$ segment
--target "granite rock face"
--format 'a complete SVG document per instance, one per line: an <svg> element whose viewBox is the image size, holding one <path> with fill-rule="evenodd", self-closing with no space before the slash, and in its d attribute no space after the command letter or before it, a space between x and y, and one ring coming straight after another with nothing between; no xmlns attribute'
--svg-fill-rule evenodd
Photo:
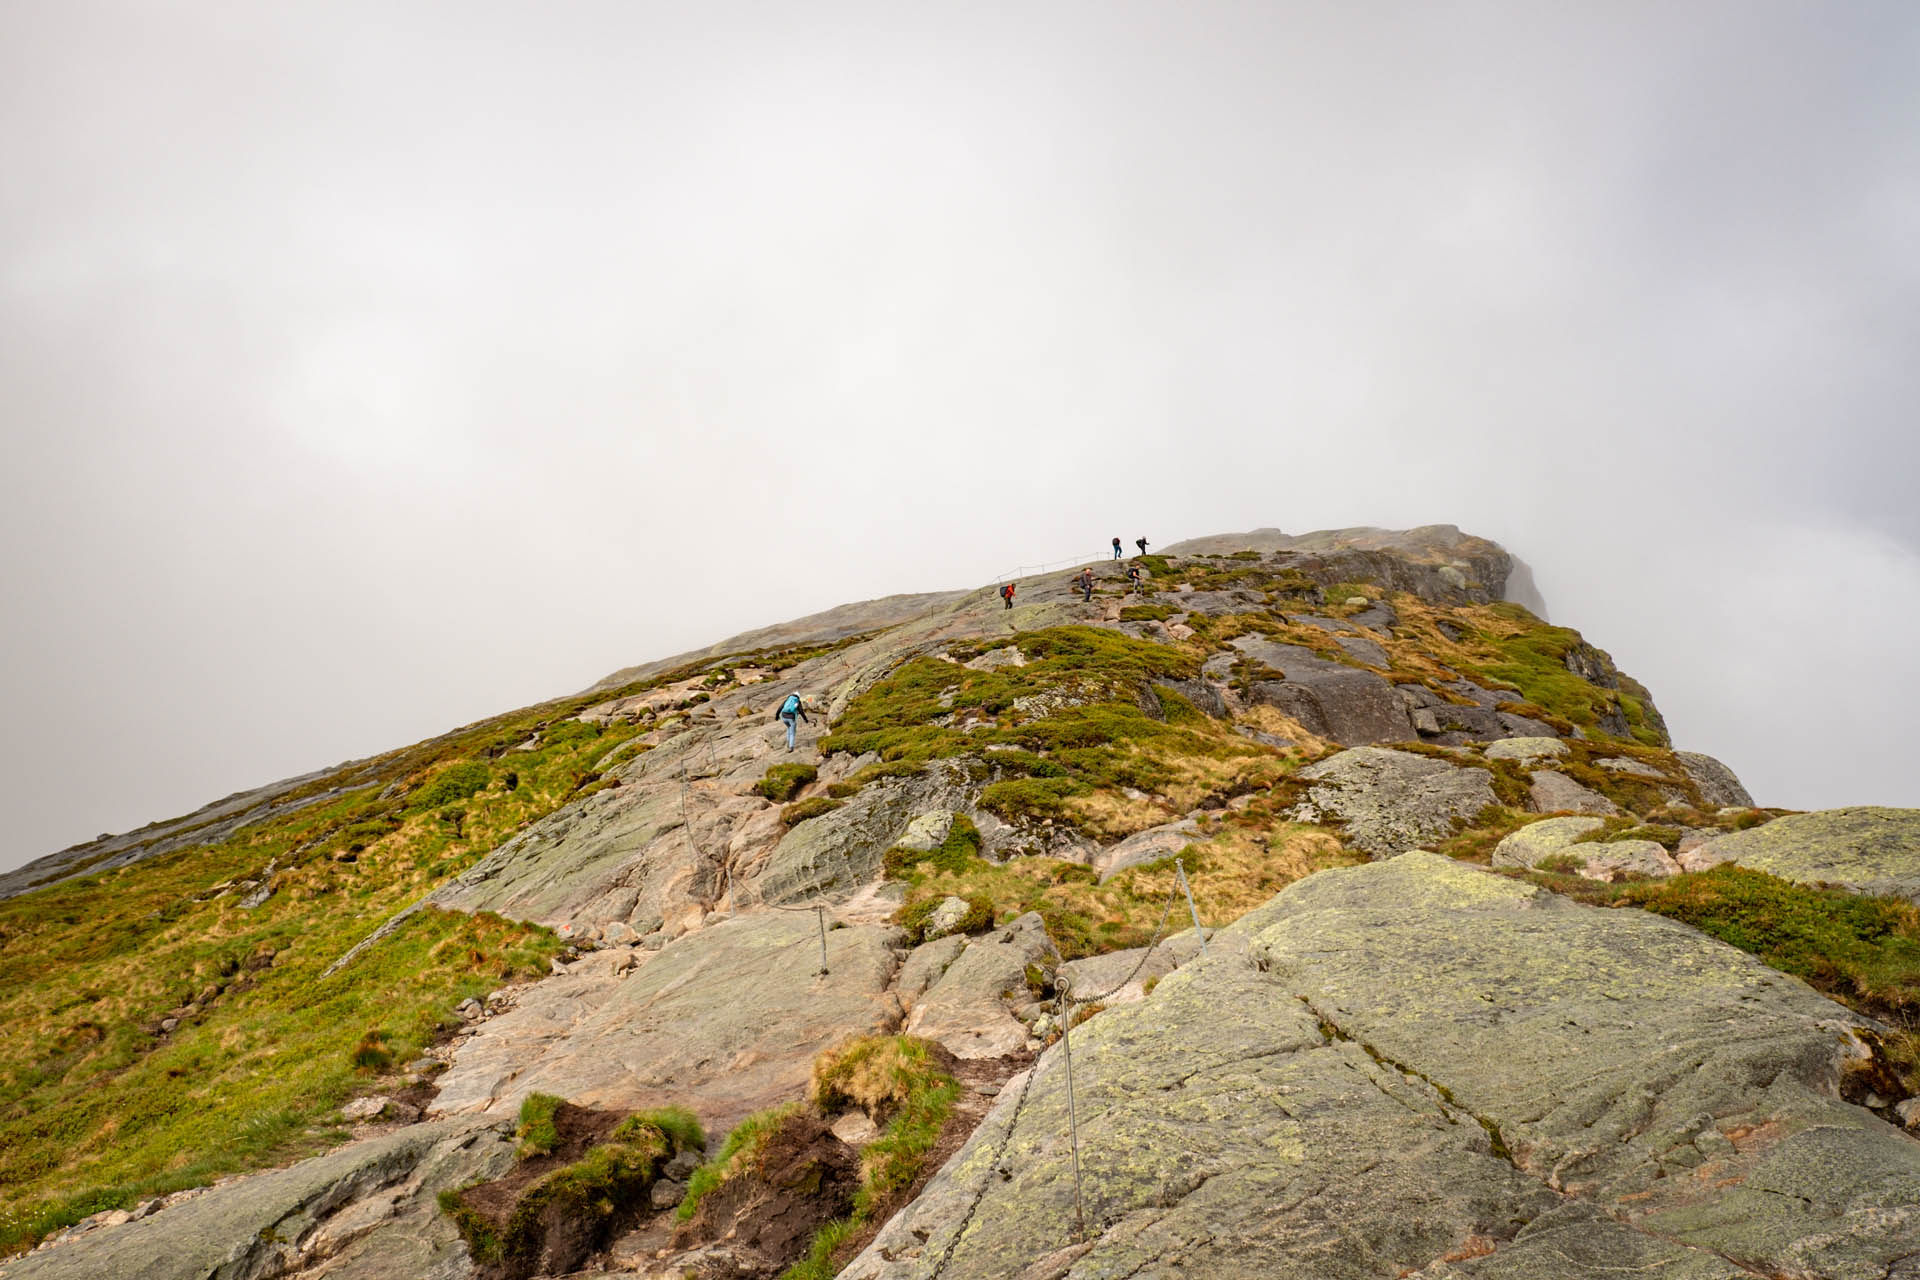
<svg viewBox="0 0 1920 1280"><path fill-rule="evenodd" d="M1413 853L1387 862L1309 877L1216 938L1207 955L1163 979L1147 1001L1106 1011L1073 1033L1073 1053L1086 1237L1076 1227L1063 1050L1049 1049L1026 1088L1011 1082L985 1123L925 1191L842 1274L854 1280L944 1277L1177 1275L1598 1280L1625 1274L1707 1280L1770 1274L1872 1280L1904 1274L1920 1251L1920 1144L1836 1093L1859 1020L1794 980L1676 923L1640 913L1589 909L1431 854Z"/></svg>

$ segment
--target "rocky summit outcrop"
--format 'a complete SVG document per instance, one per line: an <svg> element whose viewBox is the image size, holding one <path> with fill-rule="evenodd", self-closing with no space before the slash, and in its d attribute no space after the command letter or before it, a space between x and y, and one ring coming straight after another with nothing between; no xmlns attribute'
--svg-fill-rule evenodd
<svg viewBox="0 0 1920 1280"><path fill-rule="evenodd" d="M1149 1000L1109 1011L1073 1036L1075 1124L1068 1117L1065 1050L1057 1045L1002 1100L936 1181L841 1274L854 1280L1125 1275L1507 1278L1816 1276L1852 1280L1907 1274L1920 1250L1920 1144L1838 1095L1840 1075L1859 1048L1860 1019L1742 953L1658 917L1589 909L1421 852L1385 863L1310 877L1217 937L1208 954L1160 981ZM1075 1210L1074 1131L1083 1190Z"/></svg>

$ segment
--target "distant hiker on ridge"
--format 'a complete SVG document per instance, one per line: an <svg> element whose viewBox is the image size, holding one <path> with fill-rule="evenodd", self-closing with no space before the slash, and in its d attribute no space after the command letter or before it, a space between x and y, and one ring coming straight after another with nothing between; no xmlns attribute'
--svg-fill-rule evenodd
<svg viewBox="0 0 1920 1280"><path fill-rule="evenodd" d="M1120 537L1116 536L1112 540L1112 544L1113 559L1117 561L1122 558L1122 543Z"/></svg>
<svg viewBox="0 0 1920 1280"><path fill-rule="evenodd" d="M1083 601L1090 602L1094 584L1094 577L1091 567L1086 567L1072 582L1083 592Z"/></svg>
<svg viewBox="0 0 1920 1280"><path fill-rule="evenodd" d="M1010 611L1014 606L1015 584L1009 582L1000 588L1000 594L1005 603L1004 608Z"/></svg>
<svg viewBox="0 0 1920 1280"><path fill-rule="evenodd" d="M796 691L790 693L779 707L776 716L785 724L787 736L786 750L790 752L795 749L797 723L808 722L805 712L805 702L800 693Z"/></svg>
<svg viewBox="0 0 1920 1280"><path fill-rule="evenodd" d="M1147 553L1148 541L1143 537L1136 540L1135 544L1139 549L1139 554L1143 556Z"/></svg>

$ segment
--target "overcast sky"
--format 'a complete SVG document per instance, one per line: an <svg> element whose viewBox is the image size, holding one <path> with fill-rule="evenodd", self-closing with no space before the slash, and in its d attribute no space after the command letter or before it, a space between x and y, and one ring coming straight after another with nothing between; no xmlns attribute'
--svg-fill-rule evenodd
<svg viewBox="0 0 1920 1280"><path fill-rule="evenodd" d="M1157 543L1242 528L1457 522L1530 560L1551 608L1651 686L1680 745L1723 756L1766 804L1920 803L1911 726L1920 715L1920 439L1920 8L1910 3L1166 3L868 4L100 3L25 0L0 7L0 600L4 605L1 866L588 684L609 670L855 598L957 586L1143 533Z"/></svg>

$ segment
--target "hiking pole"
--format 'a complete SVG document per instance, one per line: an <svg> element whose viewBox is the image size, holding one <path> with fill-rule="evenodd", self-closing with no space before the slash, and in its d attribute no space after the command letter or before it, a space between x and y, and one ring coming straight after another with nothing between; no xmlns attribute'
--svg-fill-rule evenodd
<svg viewBox="0 0 1920 1280"><path fill-rule="evenodd" d="M816 906L816 910L819 929L820 951L821 958L818 976L828 976L826 929L824 919L824 906Z"/></svg>

